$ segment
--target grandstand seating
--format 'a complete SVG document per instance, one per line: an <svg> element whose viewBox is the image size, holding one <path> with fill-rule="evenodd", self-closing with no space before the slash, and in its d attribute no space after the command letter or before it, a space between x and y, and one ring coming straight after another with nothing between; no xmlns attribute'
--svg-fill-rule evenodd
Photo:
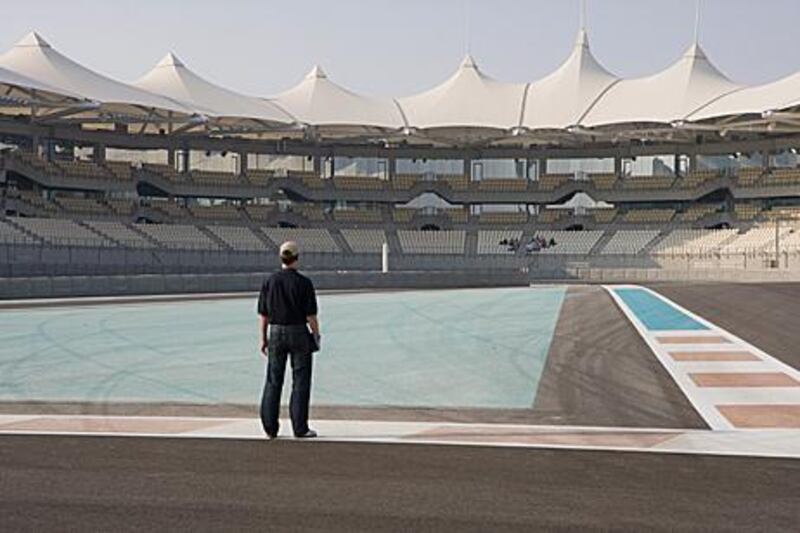
<svg viewBox="0 0 800 533"><path fill-rule="evenodd" d="M618 180L617 176L612 173L599 173L595 174L590 174L589 177L590 181L593 183L595 188L603 190L610 189L614 188Z"/></svg>
<svg viewBox="0 0 800 533"><path fill-rule="evenodd" d="M378 253L382 251L382 247L386 240L386 235L383 230L363 229L342 229L341 233L349 246L356 253Z"/></svg>
<svg viewBox="0 0 800 533"><path fill-rule="evenodd" d="M106 168L92 162L77 160L55 160L54 164L61 168L63 175L70 177L85 179L96 179L103 180L116 179L116 175Z"/></svg>
<svg viewBox="0 0 800 533"><path fill-rule="evenodd" d="M467 223L469 219L469 213L468 209L464 208L450 208L448 209L444 209L443 211L448 218L454 223L459 224Z"/></svg>
<svg viewBox="0 0 800 533"><path fill-rule="evenodd" d="M615 232L605 245L599 252L603 255L616 255L620 254L633 255L638 254L660 234L660 230L620 230Z"/></svg>
<svg viewBox="0 0 800 533"><path fill-rule="evenodd" d="M705 205L701 204L696 204L688 207L684 212L677 214L677 220L684 222L694 222L699 220L720 210L722 206L718 204Z"/></svg>
<svg viewBox="0 0 800 533"><path fill-rule="evenodd" d="M538 181L538 188L545 191L554 190L567 183L574 176L571 174L542 174Z"/></svg>
<svg viewBox="0 0 800 533"><path fill-rule="evenodd" d="M24 191L19 191L19 201L23 202L36 210L48 215L52 214L56 214L61 211L58 205L51 200L43 198L39 192L35 191Z"/></svg>
<svg viewBox="0 0 800 533"><path fill-rule="evenodd" d="M324 221L326 218L324 209L322 206L309 203L301 203L292 205L292 211L300 214L310 221Z"/></svg>
<svg viewBox="0 0 800 533"><path fill-rule="evenodd" d="M106 201L112 213L122 216L130 216L135 212L136 208L136 203L130 200L116 199L110 199Z"/></svg>
<svg viewBox="0 0 800 533"><path fill-rule="evenodd" d="M769 172L763 179L763 184L766 186L777 186L796 185L800 184L800 168L789 168L781 167L779 168L772 168Z"/></svg>
<svg viewBox="0 0 800 533"><path fill-rule="evenodd" d="M117 180L129 181L133 179L133 170L130 163L125 161L106 161L104 164L114 176Z"/></svg>
<svg viewBox="0 0 800 533"><path fill-rule="evenodd" d="M113 244L110 240L71 220L52 218L15 218L14 223L39 238L48 243L56 245L87 246L108 246Z"/></svg>
<svg viewBox="0 0 800 533"><path fill-rule="evenodd" d="M422 176L414 174L397 174L392 181L392 185L394 189L401 190L407 190L413 188L418 182L422 180Z"/></svg>
<svg viewBox="0 0 800 533"><path fill-rule="evenodd" d="M209 231L233 250L248 251L258 251L266 249L267 245L259 238L253 232L250 228L239 226L214 225L206 227Z"/></svg>
<svg viewBox="0 0 800 533"><path fill-rule="evenodd" d="M404 253L415 254L463 254L465 250L465 232L460 230L444 231L427 231L405 230L399 230L397 232L401 247Z"/></svg>
<svg viewBox="0 0 800 533"><path fill-rule="evenodd" d="M656 245L652 251L656 255L695 254L701 254L719 251L720 247L727 241L734 237L736 233L736 229L719 229L715 230L701 229L690 229L682 228L673 230L668 234Z"/></svg>
<svg viewBox="0 0 800 533"><path fill-rule="evenodd" d="M608 224L614 221L617 215L617 210L612 208L591 208L586 211L587 215L591 216L597 223L602 224Z"/></svg>
<svg viewBox="0 0 800 533"><path fill-rule="evenodd" d="M172 224L137 224L134 227L158 242L166 248L179 249L219 249L219 246L198 228L192 225Z"/></svg>
<svg viewBox="0 0 800 533"><path fill-rule="evenodd" d="M65 196L61 197L55 197L54 199L67 213L86 215L109 215L112 213L108 206L93 198L85 198Z"/></svg>
<svg viewBox="0 0 800 533"><path fill-rule="evenodd" d="M623 189L636 190L663 189L669 189L675 181L675 177L670 175L671 176L628 176L620 179L619 183Z"/></svg>
<svg viewBox="0 0 800 533"><path fill-rule="evenodd" d="M169 218L176 219L181 219L190 217L191 213L183 206L169 200L155 200L150 203L150 207Z"/></svg>
<svg viewBox="0 0 800 533"><path fill-rule="evenodd" d="M376 209L338 209L333 212L333 219L339 222L364 223L379 223L383 221L383 212Z"/></svg>
<svg viewBox="0 0 800 533"><path fill-rule="evenodd" d="M156 246L139 233L122 223L113 221L84 221L83 224L89 227L96 232L112 240L125 246L137 248L152 248Z"/></svg>
<svg viewBox="0 0 800 533"><path fill-rule="evenodd" d="M405 223L411 221L417 212L417 210L412 208L394 208L392 211L392 216L394 221L398 223Z"/></svg>
<svg viewBox="0 0 800 533"><path fill-rule="evenodd" d="M769 226L757 226L752 228L745 232L736 234L731 240L722 246L720 251L724 253L752 253L761 251L765 249L769 249L775 246L775 227L771 225ZM790 232L790 228L784 227L779 230L782 237Z"/></svg>
<svg viewBox="0 0 800 533"><path fill-rule="evenodd" d="M481 191L504 192L515 192L526 191L528 184L528 180L520 178L514 179L486 178L478 182L478 190Z"/></svg>
<svg viewBox="0 0 800 533"><path fill-rule="evenodd" d="M189 174L189 178L194 184L213 186L223 186L240 185L244 183L241 177L231 172L220 172L210 171L192 170Z"/></svg>
<svg viewBox="0 0 800 533"><path fill-rule="evenodd" d="M334 186L339 189L348 190L383 190L386 186L388 182L384 180L374 177L352 176L335 176L333 179Z"/></svg>
<svg viewBox="0 0 800 533"><path fill-rule="evenodd" d="M232 222L241 221L241 215L237 207L231 204L219 204L217 205L206 206L194 205L189 207L188 209L192 216L198 219L220 222Z"/></svg>
<svg viewBox="0 0 800 533"><path fill-rule="evenodd" d="M301 251L313 252L334 253L340 252L339 248L328 231L321 228L274 228L266 227L260 229L277 247L285 241L291 240L297 242Z"/></svg>
<svg viewBox="0 0 800 533"><path fill-rule="evenodd" d="M760 216L763 207L762 204L754 202L737 202L734 206L734 212L737 219L741 221L751 221L756 219Z"/></svg>
<svg viewBox="0 0 800 533"><path fill-rule="evenodd" d="M146 171L160 176L169 181L178 183L186 181L188 175L179 173L173 166L165 164L147 163L142 163L142 169Z"/></svg>
<svg viewBox="0 0 800 533"><path fill-rule="evenodd" d="M540 211L537 218L538 222L545 224L557 222L557 221L570 216L573 211L569 209L557 208L551 209L545 208Z"/></svg>
<svg viewBox="0 0 800 533"><path fill-rule="evenodd" d="M489 211L485 212L481 212L479 216L479 223L484 224L507 225L523 224L527 222L528 218L528 214L526 212L518 211Z"/></svg>
<svg viewBox="0 0 800 533"><path fill-rule="evenodd" d="M705 182L718 178L720 175L719 171L711 169L713 170L695 170L677 180L675 183L675 187L686 188L694 188Z"/></svg>
<svg viewBox="0 0 800 533"><path fill-rule="evenodd" d="M262 221L266 220L271 216L278 211L277 206L273 205L266 205L260 204L258 205L248 205L244 207L244 211L251 220L258 221Z"/></svg>
<svg viewBox="0 0 800 533"><path fill-rule="evenodd" d="M446 183L452 190L457 191L464 191L469 189L470 182L467 176L463 175L437 175L437 180Z"/></svg>
<svg viewBox="0 0 800 533"><path fill-rule="evenodd" d="M654 209L631 209L624 214L622 220L627 223L665 223L671 221L675 214L675 209L656 208Z"/></svg>
<svg viewBox="0 0 800 533"><path fill-rule="evenodd" d="M800 220L800 206L775 206L764 212L767 219L774 220L778 219L781 220Z"/></svg>
<svg viewBox="0 0 800 533"><path fill-rule="evenodd" d="M754 187L760 184L763 173L763 169L759 167L745 167L739 169L737 174L738 178L737 181L739 186L744 187Z"/></svg>
<svg viewBox="0 0 800 533"><path fill-rule="evenodd" d="M0 219L0 242L7 243L14 243L25 244L37 242L37 240L26 234L2 219Z"/></svg>
<svg viewBox="0 0 800 533"><path fill-rule="evenodd" d="M273 180L275 176L275 172L271 170L259 169L248 169L246 173L246 180L251 184L257 186L266 186Z"/></svg>
<svg viewBox="0 0 800 533"><path fill-rule="evenodd" d="M604 233L603 231L537 231L534 236L542 238L549 243L551 239L555 241L555 245L542 249L537 253L588 255Z"/></svg>
<svg viewBox="0 0 800 533"><path fill-rule="evenodd" d="M23 151L17 151L13 154L24 163L46 174L60 176L62 172L61 168L46 160L32 153Z"/></svg>
<svg viewBox="0 0 800 533"><path fill-rule="evenodd" d="M507 243L511 241L521 241L523 232L520 230L479 230L478 235L477 253L480 255L490 255L511 254L515 253L514 249ZM507 244L499 244L504 241Z"/></svg>

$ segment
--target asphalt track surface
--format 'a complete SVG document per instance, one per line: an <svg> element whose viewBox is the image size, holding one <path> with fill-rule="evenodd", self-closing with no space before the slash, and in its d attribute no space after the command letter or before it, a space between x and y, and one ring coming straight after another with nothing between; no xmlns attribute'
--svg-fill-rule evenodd
<svg viewBox="0 0 800 533"><path fill-rule="evenodd" d="M799 461L636 453L559 451L478 447L168 439L6 436L0 439L0 508L4 529L11 531L76 530L87 531L200 530L411 531L501 531L547 529L666 531L687 530L796 531L800 516L800 465Z"/></svg>
<svg viewBox="0 0 800 533"><path fill-rule="evenodd" d="M673 284L655 285L651 287L682 306L733 333L794 368L800 368L800 293L800 283L774 283L752 284L711 283L707 284Z"/></svg>
<svg viewBox="0 0 800 533"><path fill-rule="evenodd" d="M596 286L576 286L570 287L561 309L561 313L533 409L525 418L526 423L629 427L707 428L701 417L695 411L645 343L603 288Z"/></svg>
<svg viewBox="0 0 800 533"><path fill-rule="evenodd" d="M43 436L1 436L0 449L0 530L17 531L271 530L290 531L529 531L533 530L632 531L797 531L800 520L800 460L646 453L456 446L306 442ZM703 427L700 420L624 318L599 287L572 287L562 311L536 403L520 421L579 424L591 420L618 425ZM664 295L792 365L800 367L800 285L707 285L655 285Z"/></svg>

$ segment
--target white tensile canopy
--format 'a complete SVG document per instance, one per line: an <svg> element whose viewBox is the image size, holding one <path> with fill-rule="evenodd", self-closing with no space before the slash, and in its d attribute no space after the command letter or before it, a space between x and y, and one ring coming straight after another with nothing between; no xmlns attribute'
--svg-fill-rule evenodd
<svg viewBox="0 0 800 533"><path fill-rule="evenodd" d="M710 62L698 44L694 43L686 51L681 58L666 69L658 73L647 77L621 80L608 90L597 102L580 122L582 126L591 127L624 123L655 123L668 124L685 119L695 111L712 101L741 87L731 81Z"/></svg>
<svg viewBox="0 0 800 533"><path fill-rule="evenodd" d="M519 125L521 110L527 84L515 84L499 82L482 73L472 57L468 55L454 74L441 84L427 91L414 95L397 99L410 127L422 130L475 128L476 129L511 130Z"/></svg>
<svg viewBox="0 0 800 533"><path fill-rule="evenodd" d="M187 68L174 54L169 53L150 71L132 85L144 90L174 99L191 106L195 111L216 117L250 119L274 126L286 125L294 122L294 118L274 104L262 99L241 94L212 83L199 76Z"/></svg>
<svg viewBox="0 0 800 533"><path fill-rule="evenodd" d="M796 73L773 82L757 86L749 87L730 93L707 105L691 115L688 119L695 120L742 115L762 114L766 112L783 110L800 106L800 73Z"/></svg>
<svg viewBox="0 0 800 533"><path fill-rule="evenodd" d="M31 33L18 42L13 48L0 57L0 66L51 87L62 94L77 94L101 104L107 113L117 114L123 117L149 117L159 111L175 112L186 115L191 114L192 110L177 102L125 84L99 74L73 61L52 48L42 37L35 33Z"/></svg>
<svg viewBox="0 0 800 533"><path fill-rule="evenodd" d="M60 54L35 32L28 35L0 57L0 107L5 115L30 115L40 119L63 119L106 127L112 123L141 124L140 132L160 131L165 123L169 132L181 132L202 125L221 133L248 133L281 135L306 133L310 138L365 138L443 144L513 143L560 141L566 135L590 135L594 140L605 136L650 139L679 131L710 130L724 135L724 129L735 128L800 133L800 72L761 86L744 87L728 79L708 58L695 41L674 64L650 76L622 80L604 68L592 54L585 31L580 31L572 52L556 71L533 83L504 83L485 75L469 55L446 81L426 91L401 98L375 98L357 94L331 81L317 66L297 85L271 99L248 96L210 82L193 72L171 54L132 86L101 75Z"/></svg>
<svg viewBox="0 0 800 533"><path fill-rule="evenodd" d="M580 30L573 51L567 59L556 71L542 79L531 84L525 104L521 126L529 130L544 129L561 129L576 125L596 101L611 87L620 80L600 65L591 52L585 30Z"/></svg>
<svg viewBox="0 0 800 533"><path fill-rule="evenodd" d="M403 118L395 102L390 99L379 99L363 96L350 91L331 81L319 66L315 66L300 83L288 90L269 99L293 116L300 122L330 132L357 134L374 130L395 130L404 127Z"/></svg>

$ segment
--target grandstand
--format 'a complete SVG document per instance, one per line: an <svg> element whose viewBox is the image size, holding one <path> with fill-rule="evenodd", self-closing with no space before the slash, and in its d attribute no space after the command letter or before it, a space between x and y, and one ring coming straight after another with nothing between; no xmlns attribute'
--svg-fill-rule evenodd
<svg viewBox="0 0 800 533"><path fill-rule="evenodd" d="M695 42L670 68L648 79L621 79L595 62L585 30L579 33L573 51L549 78L519 85L489 79L472 58L466 58L446 83L416 95L383 100L352 93L316 69L296 87L271 99L255 100L202 79L171 55L158 68L175 76L148 75L134 86L112 81L67 58L37 34L29 35L0 60L0 89L26 92L3 73L8 71L48 88L48 104L60 110L47 120L53 137L42 137L34 93L11 105L0 99L0 134L8 148L0 154L3 198L2 233L6 256L48 271L49 248L65 252L53 260L53 271L94 269L105 272L104 255L87 253L89 247L124 247L131 263L199 272L253 268L245 254L266 256L285 239L297 240L307 253L324 255L324 268L372 269L384 242L403 269L419 266L402 258L413 255L423 269L497 268L561 274L573 262L606 268L653 267L652 257L787 254L782 264L800 266L795 222L800 211L800 127L785 118L800 83L792 77L755 87L733 86ZM170 252L205 251L191 260ZM767 263L752 261L739 266L753 268ZM95 102L88 110L80 98ZM555 246L537 247L540 239Z"/></svg>
<svg viewBox="0 0 800 533"><path fill-rule="evenodd" d="M619 230L614 233L599 253L606 255L637 255L660 234L659 230Z"/></svg>
<svg viewBox="0 0 800 533"><path fill-rule="evenodd" d="M457 230L455 231L430 231L398 230L398 236L403 253L411 254L464 254L465 250L465 232Z"/></svg>
<svg viewBox="0 0 800 533"><path fill-rule="evenodd" d="M378 253L382 251L383 246L386 241L386 233L382 230L360 229L341 229L342 235L351 249L356 253Z"/></svg>

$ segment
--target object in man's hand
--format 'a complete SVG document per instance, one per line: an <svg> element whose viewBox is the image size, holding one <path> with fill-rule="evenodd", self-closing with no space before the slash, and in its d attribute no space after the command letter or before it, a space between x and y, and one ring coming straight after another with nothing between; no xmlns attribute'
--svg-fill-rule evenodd
<svg viewBox="0 0 800 533"><path fill-rule="evenodd" d="M311 352L318 352L321 348L321 334L314 334L309 331L309 339L311 343L312 348Z"/></svg>

